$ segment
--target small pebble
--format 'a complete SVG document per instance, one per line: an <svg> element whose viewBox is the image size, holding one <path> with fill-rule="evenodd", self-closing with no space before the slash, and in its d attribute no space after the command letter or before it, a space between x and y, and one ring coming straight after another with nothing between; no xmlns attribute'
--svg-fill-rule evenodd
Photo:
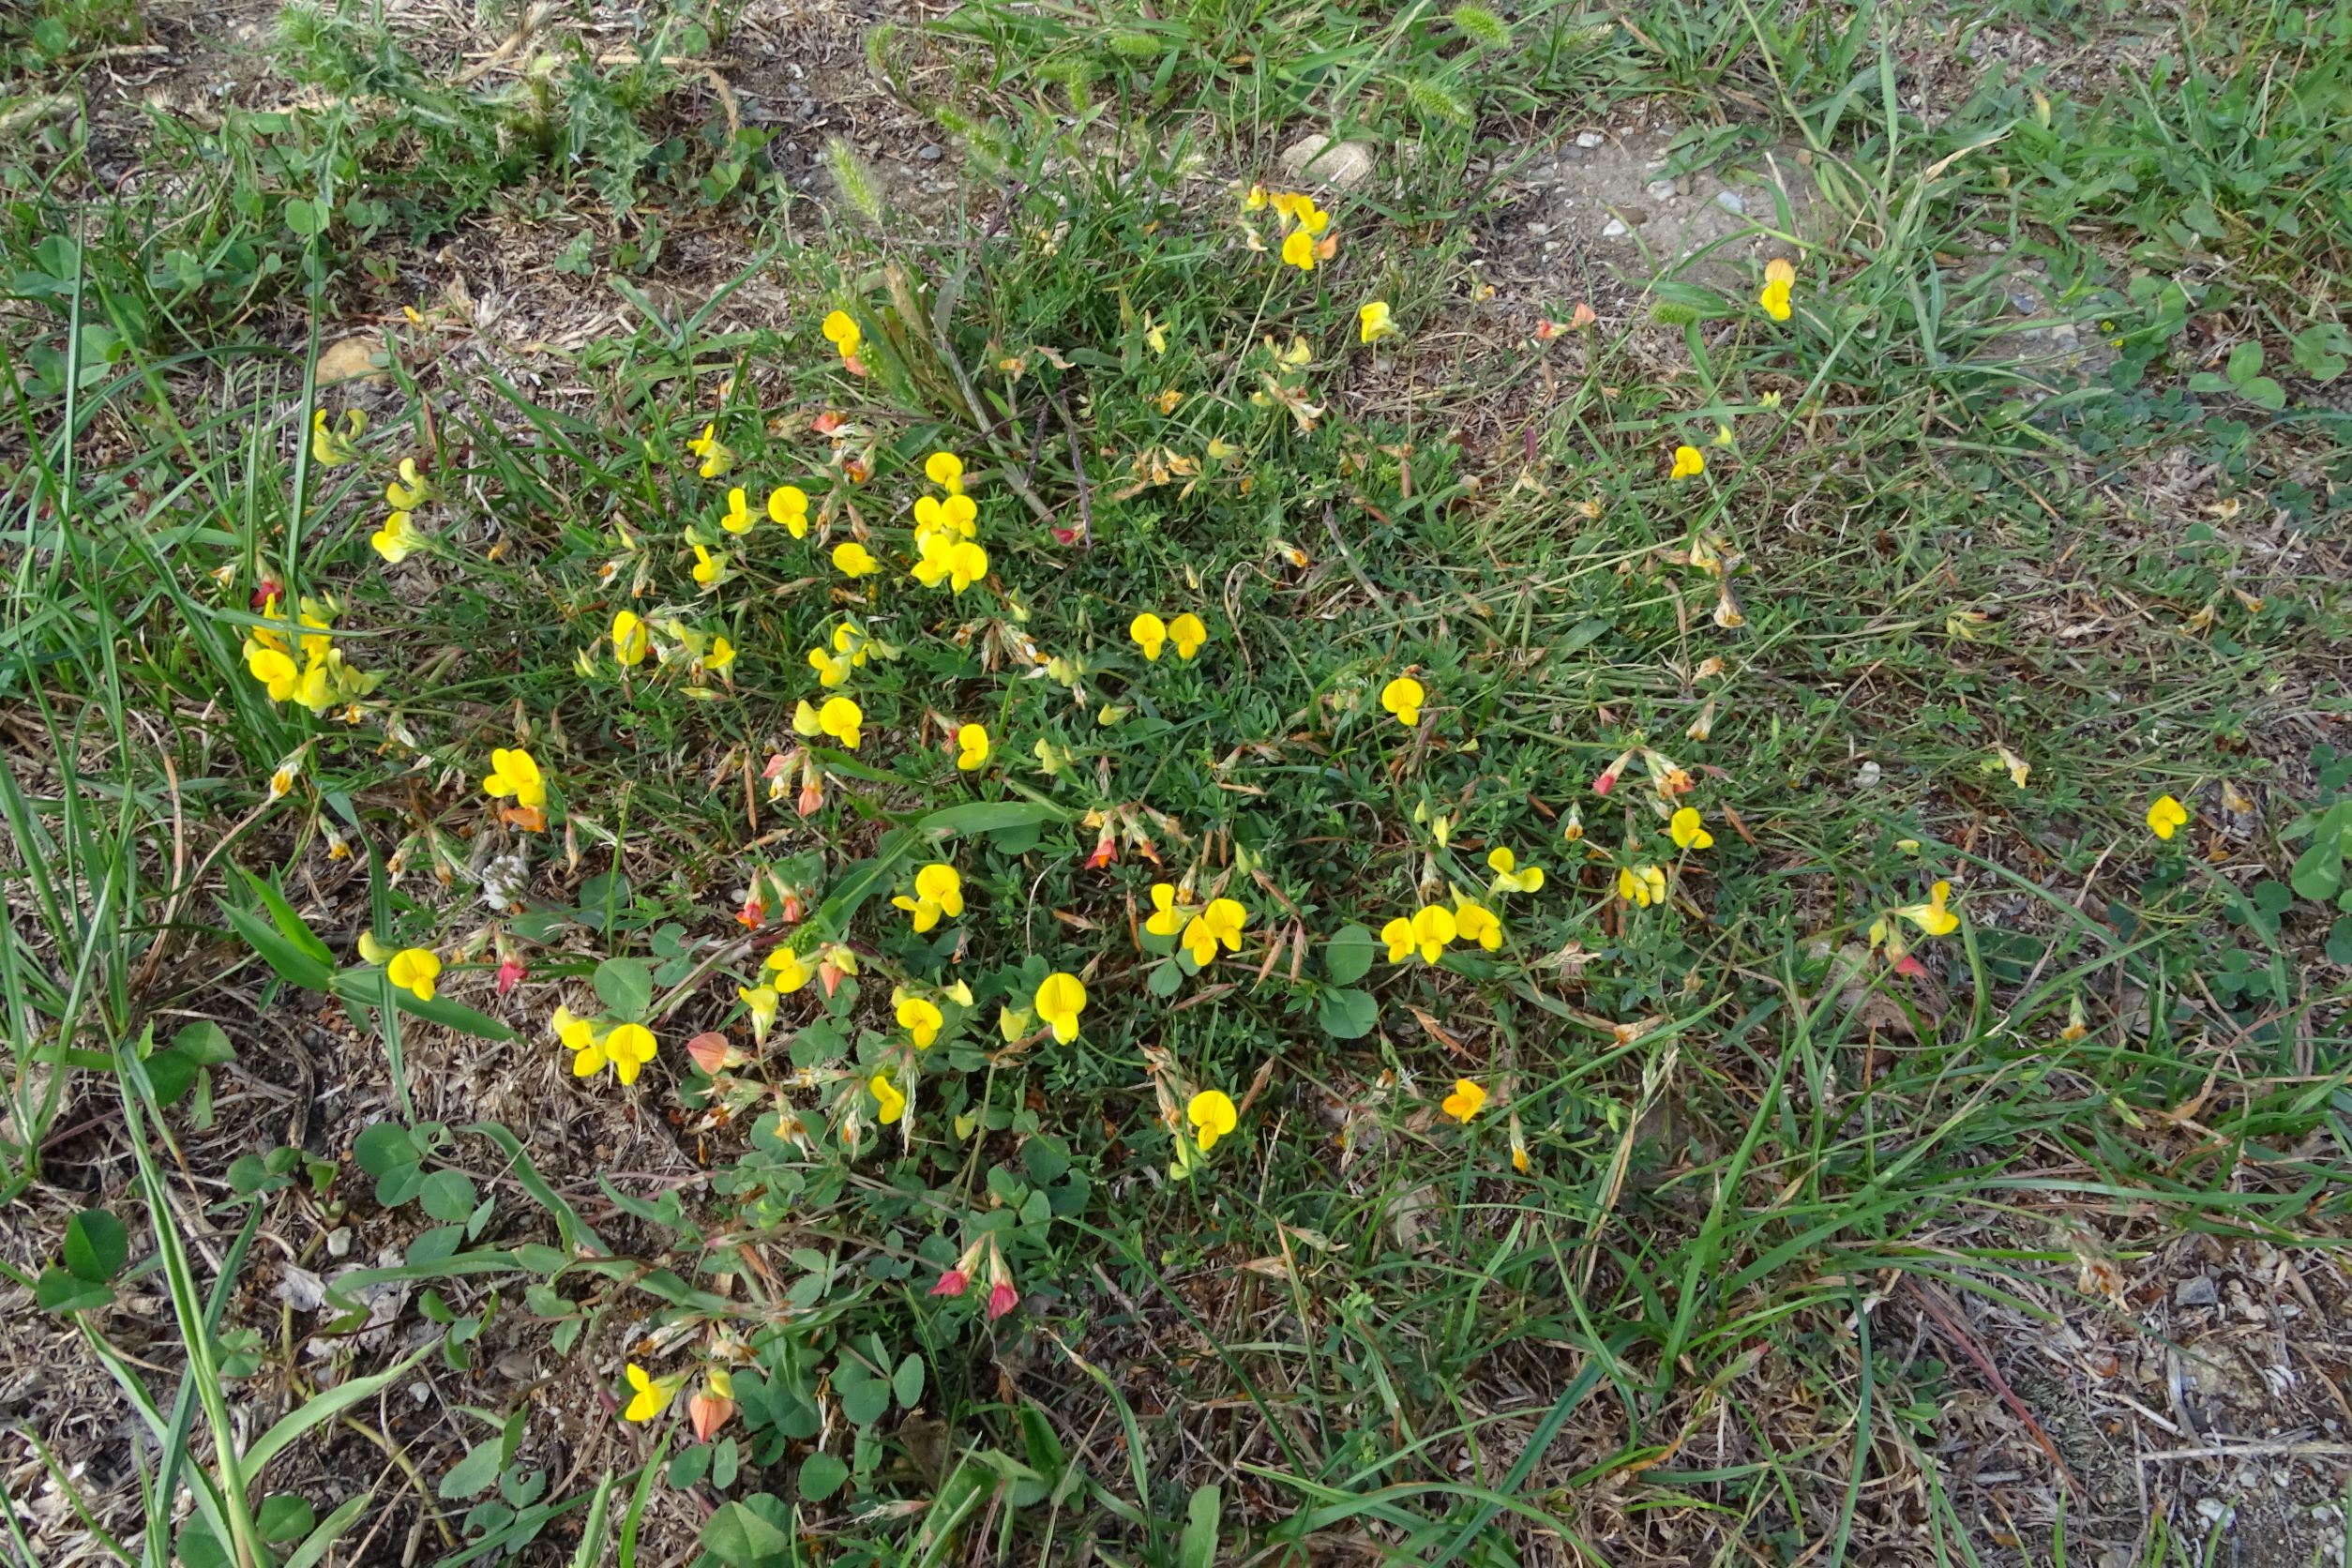
<svg viewBox="0 0 2352 1568"><path fill-rule="evenodd" d="M340 1259L347 1257L351 1251L354 1240L353 1231L347 1227L339 1227L326 1234L326 1248L330 1258Z"/></svg>
<svg viewBox="0 0 2352 1568"><path fill-rule="evenodd" d="M920 149L917 155L918 158L925 161L939 161L942 155L942 149L936 144L927 144Z"/></svg>
<svg viewBox="0 0 2352 1568"><path fill-rule="evenodd" d="M1613 238L1625 236L1630 231L1622 220L1611 218L1600 232L1603 238Z"/></svg>
<svg viewBox="0 0 2352 1568"><path fill-rule="evenodd" d="M1883 776L1880 764L1873 761L1864 761L1857 771L1854 782L1858 788L1867 789L1874 788L1879 784Z"/></svg>
<svg viewBox="0 0 2352 1568"><path fill-rule="evenodd" d="M1547 234L1550 231L1550 227L1547 223L1536 222L1530 222L1527 228L1527 233L1532 236L1540 238Z"/></svg>
<svg viewBox="0 0 2352 1568"><path fill-rule="evenodd" d="M1733 192L1726 190L1716 193L1714 200L1715 204L1725 211L1735 216L1744 216L1745 208L1743 200Z"/></svg>
<svg viewBox="0 0 2352 1568"><path fill-rule="evenodd" d="M1576 139L1576 143L1579 148L1591 149L1597 148L1605 144L1606 137L1600 131L1588 130L1578 133Z"/></svg>
<svg viewBox="0 0 2352 1568"><path fill-rule="evenodd" d="M1675 183L1671 180L1663 178L1650 182L1645 188L1646 193L1654 200L1665 201L1671 200L1676 194Z"/></svg>
<svg viewBox="0 0 2352 1568"><path fill-rule="evenodd" d="M2213 1305L2219 1301L2216 1287L2212 1278L2200 1274L2185 1279L2177 1287L2174 1299L2177 1305L2186 1307Z"/></svg>

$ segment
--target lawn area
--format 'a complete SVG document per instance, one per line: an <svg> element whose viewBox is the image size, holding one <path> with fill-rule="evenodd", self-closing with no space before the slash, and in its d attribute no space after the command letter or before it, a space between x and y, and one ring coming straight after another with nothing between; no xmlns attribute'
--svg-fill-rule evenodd
<svg viewBox="0 0 2352 1568"><path fill-rule="evenodd" d="M0 850L0 1560L28 1568L535 1563L655 1568L1698 1564L2344 1565L2352 1498L2352 5L1631 1L1625 6L988 0L425 6L36 0L1 19Z"/></svg>

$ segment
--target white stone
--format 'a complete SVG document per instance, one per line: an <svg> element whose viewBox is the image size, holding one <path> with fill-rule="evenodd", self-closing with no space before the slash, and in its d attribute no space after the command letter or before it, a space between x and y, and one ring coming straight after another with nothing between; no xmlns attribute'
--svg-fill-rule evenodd
<svg viewBox="0 0 2352 1568"><path fill-rule="evenodd" d="M1602 132L1591 130L1579 132L1576 139L1576 143L1579 148L1593 149L1602 146L1606 139Z"/></svg>
<svg viewBox="0 0 2352 1568"><path fill-rule="evenodd" d="M1653 200L1671 201L1677 193L1673 180L1661 178L1651 182L1645 188L1646 194Z"/></svg>
<svg viewBox="0 0 2352 1568"><path fill-rule="evenodd" d="M1339 141L1321 133L1310 132L1295 141L1279 155L1279 163L1292 180L1340 189L1355 188L1369 178L1375 168L1373 144L1363 141Z"/></svg>
<svg viewBox="0 0 2352 1568"><path fill-rule="evenodd" d="M1735 216L1745 216L1745 207L1743 200L1733 192L1726 190L1718 192L1714 198L1715 204L1723 210Z"/></svg>
<svg viewBox="0 0 2352 1568"><path fill-rule="evenodd" d="M1621 219L1611 218L1601 230L1601 237L1607 238L1624 237L1629 232L1627 225Z"/></svg>

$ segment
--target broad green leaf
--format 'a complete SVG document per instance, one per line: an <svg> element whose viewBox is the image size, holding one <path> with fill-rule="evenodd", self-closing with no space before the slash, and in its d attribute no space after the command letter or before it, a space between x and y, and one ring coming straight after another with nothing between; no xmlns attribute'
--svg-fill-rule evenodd
<svg viewBox="0 0 2352 1568"><path fill-rule="evenodd" d="M1318 1022L1327 1034L1341 1040L1354 1040L1369 1033L1378 1024L1379 1005L1376 998L1366 991L1345 988L1336 988L1323 992L1318 1010Z"/></svg>
<svg viewBox="0 0 2352 1568"><path fill-rule="evenodd" d="M173 1035L171 1048L201 1065L219 1065L234 1061L234 1049L228 1036L219 1024L209 1020L198 1020L180 1029Z"/></svg>
<svg viewBox="0 0 2352 1568"><path fill-rule="evenodd" d="M1221 1515L1221 1493L1217 1485L1202 1485L1193 1492L1188 1501L1186 1522L1179 1541L1177 1556L1178 1568L1214 1568Z"/></svg>
<svg viewBox="0 0 2352 1568"><path fill-rule="evenodd" d="M1339 986L1351 986L1370 970L1379 949L1377 941L1372 932L1361 925L1350 923L1334 934L1324 945L1324 965L1329 977Z"/></svg>
<svg viewBox="0 0 2352 1568"><path fill-rule="evenodd" d="M94 1208L76 1214L68 1221L64 1241L64 1262L74 1277L87 1284L105 1284L123 1268L128 1257L128 1230L121 1221L105 1209Z"/></svg>
<svg viewBox="0 0 2352 1568"><path fill-rule="evenodd" d="M650 970L643 961L633 957L611 957L598 964L592 982L599 999L612 1016L628 1022L642 1020L651 1005L655 987Z"/></svg>
<svg viewBox="0 0 2352 1568"><path fill-rule="evenodd" d="M446 1223L463 1222L469 1218L477 1201L476 1191L472 1182L461 1172L443 1168L426 1175L418 1196L424 1212L431 1218Z"/></svg>
<svg viewBox="0 0 2352 1568"><path fill-rule="evenodd" d="M263 1539L272 1543L282 1543L308 1535L316 1525L317 1517L311 1503L298 1494L281 1493L264 1497L255 1516Z"/></svg>
<svg viewBox="0 0 2352 1568"><path fill-rule="evenodd" d="M915 823L916 831L942 835L995 833L1014 828L1070 820L1071 813L1045 803L1023 801L1019 802L973 802L927 813Z"/></svg>
<svg viewBox="0 0 2352 1568"><path fill-rule="evenodd" d="M849 1479L849 1467L837 1456L820 1452L809 1455L803 1463L798 1473L798 1494L805 1501L823 1501L837 1493Z"/></svg>
<svg viewBox="0 0 2352 1568"><path fill-rule="evenodd" d="M918 1353L910 1352L901 1361L894 1371L891 1380L894 1393L901 1408L911 1410L921 1400L926 1380L926 1365Z"/></svg>
<svg viewBox="0 0 2352 1568"><path fill-rule="evenodd" d="M497 1480L503 1463L501 1440L491 1439L476 1444L443 1477L435 1489L444 1500L468 1500L488 1490Z"/></svg>
<svg viewBox="0 0 2352 1568"><path fill-rule="evenodd" d="M113 1292L106 1284L83 1281L63 1268L51 1267L43 1270L36 1284L36 1304L44 1310L58 1313L73 1312L105 1306L114 1300Z"/></svg>

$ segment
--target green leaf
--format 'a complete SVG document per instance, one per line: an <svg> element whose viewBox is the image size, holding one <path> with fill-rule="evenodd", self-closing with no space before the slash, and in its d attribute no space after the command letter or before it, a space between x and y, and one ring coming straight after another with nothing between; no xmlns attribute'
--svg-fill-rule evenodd
<svg viewBox="0 0 2352 1568"><path fill-rule="evenodd" d="M701 1546L729 1568L759 1568L793 1561L793 1538L789 1532L745 1502L727 1502L715 1511L706 1523L701 1540ZM815 1455L802 1467L804 1498L810 1466L818 1459L825 1459L840 1472L831 1490L837 1490L847 1476L847 1468L828 1455Z"/></svg>
<svg viewBox="0 0 2352 1568"><path fill-rule="evenodd" d="M2231 353L2225 364L2224 372L2231 382L2242 385L2259 374L2264 365L2265 353L2259 341L2249 341L2238 345Z"/></svg>
<svg viewBox="0 0 2352 1568"><path fill-rule="evenodd" d="M295 234L309 237L323 234L331 220L332 206L302 198L292 198L285 203L282 215L287 225Z"/></svg>
<svg viewBox="0 0 2352 1568"><path fill-rule="evenodd" d="M283 937L322 964L333 965L334 954L312 930L272 882L240 867L246 882L266 911L274 927Z"/></svg>
<svg viewBox="0 0 2352 1568"><path fill-rule="evenodd" d="M444 1500L470 1500L488 1490L496 1481L503 1464L501 1439L492 1439L475 1445L443 1478L435 1490Z"/></svg>
<svg viewBox="0 0 2352 1568"><path fill-rule="evenodd" d="M354 1153L362 1169L371 1176L383 1176L397 1169L415 1167L420 1163L421 1155L408 1131L396 1123L378 1123L363 1130L354 1141Z"/></svg>
<svg viewBox="0 0 2352 1568"><path fill-rule="evenodd" d="M105 1306L115 1299L113 1291L106 1284L83 1281L64 1269L53 1267L43 1270L36 1284L36 1303L43 1310L58 1313L73 1312Z"/></svg>
<svg viewBox="0 0 2352 1568"><path fill-rule="evenodd" d="M843 1415L855 1425L868 1426L887 1412L892 1395L892 1384L887 1380L877 1377L864 1376L853 1381L845 1380L844 1374L852 1363L835 1372L836 1392L840 1395Z"/></svg>
<svg viewBox="0 0 2352 1568"><path fill-rule="evenodd" d="M809 1501L822 1501L837 1494L848 1481L850 1471L847 1465L837 1456L822 1452L810 1455L803 1463L798 1473L797 1490L801 1499Z"/></svg>
<svg viewBox="0 0 2352 1568"><path fill-rule="evenodd" d="M306 989L327 991L335 973L330 961L317 957L303 946L289 941L254 913L221 901L219 907L233 928L281 979Z"/></svg>
<svg viewBox="0 0 2352 1568"><path fill-rule="evenodd" d="M2290 882L2296 893L2306 898L2321 902L2331 899L2343 885L2344 864L2343 842L2341 834L2325 831L2329 823L2323 822L2321 831L2290 870Z"/></svg>
<svg viewBox="0 0 2352 1568"><path fill-rule="evenodd" d="M2242 396L2258 406L2273 412L2282 411L2285 404L2285 394L2280 383L2268 376L2255 376L2241 384L2239 389Z"/></svg>
<svg viewBox="0 0 2352 1568"><path fill-rule="evenodd" d="M594 988L610 1014L625 1021L640 1021L645 1017L654 997L654 981L645 962L632 957L612 957L598 964L593 978Z"/></svg>
<svg viewBox="0 0 2352 1568"><path fill-rule="evenodd" d="M1376 997L1361 989L1339 988L1323 992L1318 1010L1318 1021L1326 1033L1342 1040L1354 1040L1368 1034L1378 1024L1379 1005Z"/></svg>
<svg viewBox="0 0 2352 1568"><path fill-rule="evenodd" d="M912 1410L921 1399L926 1379L926 1366L919 1354L911 1352L898 1364L892 1376L891 1384L898 1404L904 1409Z"/></svg>
<svg viewBox="0 0 2352 1568"><path fill-rule="evenodd" d="M1070 820L1072 813L1046 803L1023 801L1019 802L975 802L948 807L927 814L915 823L916 831L945 836L959 834L988 834L1051 822Z"/></svg>
<svg viewBox="0 0 2352 1568"><path fill-rule="evenodd" d="M2352 914L2337 919L2333 924L2325 947L2326 956L2330 962L2342 965L2352 965Z"/></svg>
<svg viewBox="0 0 2352 1568"><path fill-rule="evenodd" d="M193 1086L201 1070L195 1062L174 1048L165 1048L146 1060L145 1066L158 1104L166 1106L174 1104L185 1096Z"/></svg>
<svg viewBox="0 0 2352 1568"><path fill-rule="evenodd" d="M64 1263L74 1278L89 1284L106 1284L123 1268L128 1257L128 1230L121 1221L103 1208L91 1208L73 1216L68 1223L64 1244Z"/></svg>
<svg viewBox="0 0 2352 1568"><path fill-rule="evenodd" d="M2292 354L2297 366L2311 379L2323 383L2332 381L2347 368L2346 353L2352 353L2352 335L2337 324L2322 324L2303 330L2293 341Z"/></svg>
<svg viewBox="0 0 2352 1568"><path fill-rule="evenodd" d="M445 1223L463 1222L469 1218L477 1201L476 1191L472 1182L461 1172L443 1168L426 1176L418 1195L427 1216Z"/></svg>
<svg viewBox="0 0 2352 1568"><path fill-rule="evenodd" d="M1378 943L1373 934L1363 926L1352 923L1344 927L1327 941L1324 950L1324 965L1329 977L1339 986L1349 986L1364 976L1371 968L1378 951Z"/></svg>
<svg viewBox="0 0 2352 1568"><path fill-rule="evenodd" d="M172 1048L200 1065L220 1065L234 1061L234 1049L228 1036L219 1024L208 1020L199 1020L183 1027L173 1035Z"/></svg>
<svg viewBox="0 0 2352 1568"><path fill-rule="evenodd" d="M1179 1541L1177 1556L1178 1568L1214 1568L1221 1514L1221 1493L1217 1485L1202 1485L1192 1493L1187 1505L1187 1519Z"/></svg>
<svg viewBox="0 0 2352 1568"><path fill-rule="evenodd" d="M1147 989L1153 996L1164 999L1174 995L1181 988L1185 977L1183 968L1175 959L1168 959L1155 964L1146 972Z"/></svg>
<svg viewBox="0 0 2352 1568"><path fill-rule="evenodd" d="M279 1543L298 1539L309 1533L317 1523L315 1510L306 1499L296 1494L280 1493L268 1496L262 1500L255 1519L264 1541Z"/></svg>

